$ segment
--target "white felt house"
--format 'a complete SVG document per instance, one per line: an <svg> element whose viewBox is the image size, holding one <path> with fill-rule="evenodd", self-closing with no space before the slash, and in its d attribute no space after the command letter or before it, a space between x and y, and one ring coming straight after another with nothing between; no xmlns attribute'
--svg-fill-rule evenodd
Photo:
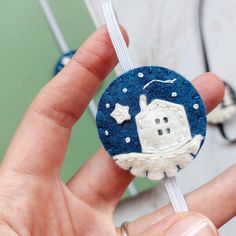
<svg viewBox="0 0 236 236"><path fill-rule="evenodd" d="M141 111L135 116L139 138L142 148L142 153L158 153L167 151L168 152L175 150L179 148L188 142L192 139L191 132L189 126L187 116L184 107L181 105L166 101L158 99L153 100L150 104L147 104L146 96L141 95L140 100L140 107Z"/></svg>
<svg viewBox="0 0 236 236"><path fill-rule="evenodd" d="M140 176L145 176L150 179L157 180L164 178L166 174L168 177L175 176L178 171L178 168L185 168L193 159L192 154L195 155L198 151L203 138L200 134L193 137L192 138L186 113L184 107L181 105L159 99L155 99L148 105L146 96L142 95L141 94L139 102L141 111L135 117L138 135L142 149L141 153L124 153L113 156L117 164L122 168L130 171L133 175Z"/></svg>

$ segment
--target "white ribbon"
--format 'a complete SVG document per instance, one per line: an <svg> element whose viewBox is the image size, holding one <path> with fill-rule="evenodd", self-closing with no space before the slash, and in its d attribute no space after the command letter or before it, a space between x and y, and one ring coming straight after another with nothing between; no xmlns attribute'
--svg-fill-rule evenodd
<svg viewBox="0 0 236 236"><path fill-rule="evenodd" d="M134 65L129 53L129 52L124 39L120 30L111 2L109 1L103 3L103 11L107 27L114 47L118 58L119 59L119 63L123 72L123 73L129 71L129 70L134 68Z"/></svg>
<svg viewBox="0 0 236 236"><path fill-rule="evenodd" d="M118 23L115 14L111 1L107 1L103 3L103 11L106 23L110 37L119 60L120 65L122 69L123 73L128 71L132 69L134 69L134 65L123 37ZM175 177L165 177L163 180L165 186L168 193L174 209L176 213L180 212L184 212L188 211L188 208L181 190L177 182Z"/></svg>

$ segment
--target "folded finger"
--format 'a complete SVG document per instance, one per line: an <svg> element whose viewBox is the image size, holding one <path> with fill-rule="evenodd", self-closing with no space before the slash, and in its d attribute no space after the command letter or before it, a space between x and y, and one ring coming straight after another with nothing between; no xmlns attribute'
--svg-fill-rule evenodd
<svg viewBox="0 0 236 236"><path fill-rule="evenodd" d="M158 235L162 236L166 235L173 236L177 235L192 236L192 235L197 236L214 236L218 235L217 231L215 227L211 221L202 215L195 213L187 213L183 214L180 214L174 215L167 217L159 222L155 224L140 234L136 236L154 236ZM130 235L135 235L135 234L130 233Z"/></svg>
<svg viewBox="0 0 236 236"><path fill-rule="evenodd" d="M185 198L189 207L190 211L199 212L207 217L219 228L229 220L235 216L236 212L236 204L235 200L236 192L235 182L236 178L236 164L225 171L220 175L205 185L198 189L186 195ZM135 235L145 231L149 228L162 220L166 217L174 213L173 209L171 205L168 205L152 213L139 218L131 223L129 225L130 234Z"/></svg>

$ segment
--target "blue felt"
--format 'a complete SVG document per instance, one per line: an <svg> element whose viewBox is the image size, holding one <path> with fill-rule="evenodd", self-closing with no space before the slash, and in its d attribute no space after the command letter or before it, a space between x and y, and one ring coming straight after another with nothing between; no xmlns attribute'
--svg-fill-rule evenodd
<svg viewBox="0 0 236 236"><path fill-rule="evenodd" d="M62 64L62 60L65 56L66 57L72 58L76 51L77 50L72 50L68 52L63 54L58 60L55 66L54 71L54 75L55 75L61 71L63 69L64 65Z"/></svg>
<svg viewBox="0 0 236 236"><path fill-rule="evenodd" d="M189 81L179 74L166 68L160 67L152 66L150 67L142 67L134 69L123 74L113 81L105 91L100 99L96 121L100 138L105 148L111 156L133 152L141 153L141 147L138 136L135 120L135 116L140 112L139 101L140 95L146 95L148 104L155 99L160 99L184 105L190 127L192 137L199 134L205 137L206 131L206 116L204 104L199 94ZM129 106L130 108L129 112L131 116L131 120L125 122L119 125L117 123L110 115L114 109L116 102L124 106ZM176 80L173 84L165 83L153 83L143 90L144 85L155 79L162 80L172 80L176 78ZM125 137L131 137L131 143L125 143ZM192 105L197 104L199 105L199 109L194 109ZM172 92L177 92L177 97L172 97ZM139 72L144 74L143 78L138 77ZM124 93L122 88L127 88L128 92ZM110 133L107 137L105 134L105 129ZM106 108L107 103L110 104L110 108Z"/></svg>

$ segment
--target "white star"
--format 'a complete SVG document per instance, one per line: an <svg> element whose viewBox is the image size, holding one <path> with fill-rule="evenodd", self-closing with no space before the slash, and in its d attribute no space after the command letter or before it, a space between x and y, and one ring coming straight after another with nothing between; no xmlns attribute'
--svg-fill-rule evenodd
<svg viewBox="0 0 236 236"><path fill-rule="evenodd" d="M111 114L111 118L112 117L116 120L117 124L122 124L124 121L132 119L131 118L131 117L129 113L129 106L123 106L118 103L116 103L115 108Z"/></svg>

